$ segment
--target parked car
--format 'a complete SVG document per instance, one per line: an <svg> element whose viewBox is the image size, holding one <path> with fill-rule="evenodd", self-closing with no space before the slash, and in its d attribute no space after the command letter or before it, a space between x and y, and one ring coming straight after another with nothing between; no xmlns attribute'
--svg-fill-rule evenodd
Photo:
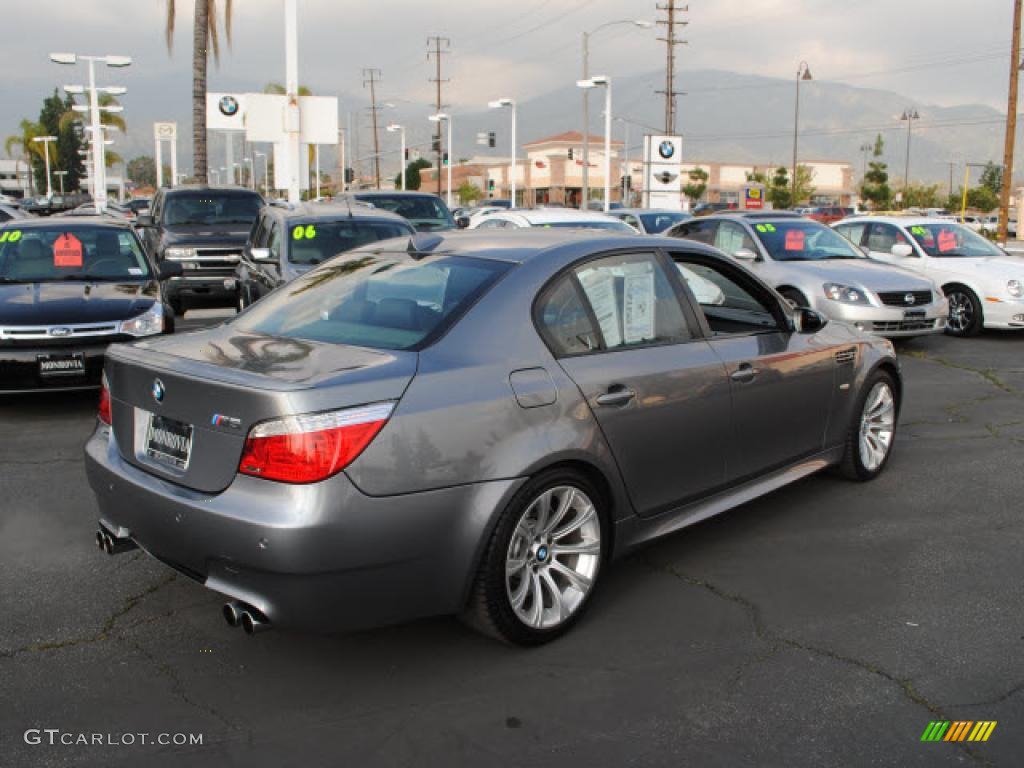
<svg viewBox="0 0 1024 768"><path fill-rule="evenodd" d="M867 252L872 259L913 271L934 281L946 295L949 307L948 332L955 336L972 336L983 328L1024 329L1024 259L1012 256L965 226L942 219L923 217L889 217L867 216L836 224L835 229Z"/></svg>
<svg viewBox="0 0 1024 768"><path fill-rule="evenodd" d="M730 210L734 210L738 208L738 204L734 202L706 202L697 204L692 210L693 216L704 216L719 212Z"/></svg>
<svg viewBox="0 0 1024 768"><path fill-rule="evenodd" d="M594 211L563 208L539 208L535 209L512 209L508 211L495 211L483 216L472 217L467 229L511 229L536 227L555 228L598 229L636 234L636 230L624 222L610 215Z"/></svg>
<svg viewBox="0 0 1024 768"><path fill-rule="evenodd" d="M943 332L949 307L938 288L929 278L874 262L831 229L819 223L792 214L764 212L743 214L722 214L693 220L674 227L668 234L713 245L746 265L774 288L794 307L810 307L830 318L847 322L864 331L887 337L906 337Z"/></svg>
<svg viewBox="0 0 1024 768"><path fill-rule="evenodd" d="M238 187L195 186L188 185L159 189L155 195L150 213L138 215L135 220L149 253L157 262L172 261L180 263L184 271L181 276L172 278L167 285L167 298L176 315L182 315L191 304L201 302L217 306L235 307L238 301L236 272L242 251L256 217L263 205L261 196L250 190Z"/></svg>
<svg viewBox="0 0 1024 768"><path fill-rule="evenodd" d="M275 626L333 630L388 623L434 614L461 613L478 629L513 643L532 645L555 639L579 620L612 557L834 464L854 480L870 480L884 471L893 443L903 390L892 345L783 302L771 288L735 262L698 243L609 235L607 232L430 233L373 244L321 265L219 327L139 345L117 345L107 357L105 408L86 448L86 472L101 511L96 540L111 554L136 547L228 597L223 613L229 624L254 632ZM701 305L678 276L677 263L719 285L728 298L724 305Z"/></svg>
<svg viewBox="0 0 1024 768"><path fill-rule="evenodd" d="M109 344L172 331L171 313L165 311L160 281L181 272L179 265L168 265L159 271L147 257L135 233L126 222L97 218L48 217L6 221L0 225L0 393L94 388L100 385L104 353Z"/></svg>
<svg viewBox="0 0 1024 768"><path fill-rule="evenodd" d="M851 216L855 213L855 209L851 208L834 206L826 206L822 207L816 207L804 214L810 219L823 224L830 224L847 217Z"/></svg>
<svg viewBox="0 0 1024 768"><path fill-rule="evenodd" d="M137 216L141 213L149 212L152 202L151 198L133 198L128 200L124 203L124 207L130 212L128 217L133 218Z"/></svg>
<svg viewBox="0 0 1024 768"><path fill-rule="evenodd" d="M614 216L625 222L642 234L660 234L677 224L692 219L693 215L685 212L672 210L632 208L622 208L610 211L610 215Z"/></svg>
<svg viewBox="0 0 1024 768"><path fill-rule="evenodd" d="M334 203L311 204L292 207L266 206L261 211L243 251L238 270L239 289L238 309L242 310L276 288L339 254L376 241L415 234L415 229L406 219L382 209Z"/></svg>
<svg viewBox="0 0 1024 768"><path fill-rule="evenodd" d="M378 191L359 191L348 194L353 198L382 209L396 213L409 221L418 231L438 231L456 228L455 220L443 200L437 195L424 192Z"/></svg>
<svg viewBox="0 0 1024 768"><path fill-rule="evenodd" d="M587 206L587 210L604 212L604 202L601 200L590 200ZM616 210L621 209L624 207L623 203L616 201L609 201L609 210Z"/></svg>
<svg viewBox="0 0 1024 768"><path fill-rule="evenodd" d="M32 218L34 217L22 209L14 205L0 204L0 223L15 219L20 220Z"/></svg>

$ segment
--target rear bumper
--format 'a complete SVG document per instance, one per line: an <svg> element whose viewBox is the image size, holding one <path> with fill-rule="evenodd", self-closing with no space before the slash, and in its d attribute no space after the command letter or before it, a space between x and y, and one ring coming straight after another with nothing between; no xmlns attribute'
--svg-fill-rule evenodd
<svg viewBox="0 0 1024 768"><path fill-rule="evenodd" d="M359 491L343 472L317 485L287 485L239 475L227 489L211 497L159 479L122 461L112 432L101 424L85 447L87 476L98 501L101 522L110 532L131 538L145 551L217 592L254 606L277 626L333 631L388 624L424 616L457 612L463 606L476 560L495 511L501 509L523 480L504 480L392 497L369 497Z"/></svg>
<svg viewBox="0 0 1024 768"><path fill-rule="evenodd" d="M0 394L8 394L44 391L69 391L95 388L99 387L103 370L104 355L111 340L102 343L78 346L24 346L0 348ZM49 354L63 354L68 353L82 354L86 371L81 373L41 376L39 372L39 356Z"/></svg>

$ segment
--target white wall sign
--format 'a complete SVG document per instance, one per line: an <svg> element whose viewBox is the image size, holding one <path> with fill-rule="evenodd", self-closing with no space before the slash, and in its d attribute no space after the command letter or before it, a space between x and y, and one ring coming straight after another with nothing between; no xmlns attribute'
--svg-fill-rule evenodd
<svg viewBox="0 0 1024 768"><path fill-rule="evenodd" d="M251 94L233 93L223 93L207 92L207 129L211 131L244 131L247 106L247 101Z"/></svg>
<svg viewBox="0 0 1024 768"><path fill-rule="evenodd" d="M251 142L278 142L283 140L286 134L287 96L278 94L247 94L245 126L247 140ZM334 145L338 143L338 101L336 97L299 96L300 122L300 142L308 144Z"/></svg>

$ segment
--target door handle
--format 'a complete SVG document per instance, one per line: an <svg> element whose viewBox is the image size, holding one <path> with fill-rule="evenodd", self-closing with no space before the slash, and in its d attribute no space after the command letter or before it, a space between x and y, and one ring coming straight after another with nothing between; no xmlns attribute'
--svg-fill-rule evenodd
<svg viewBox="0 0 1024 768"><path fill-rule="evenodd" d="M758 372L757 370L747 363L742 363L736 371L731 374L731 380L740 383L747 383L754 380Z"/></svg>
<svg viewBox="0 0 1024 768"><path fill-rule="evenodd" d="M596 398L596 404L606 406L616 406L625 405L635 397L635 392L629 389L623 388L620 388L611 390L604 394L600 395Z"/></svg>

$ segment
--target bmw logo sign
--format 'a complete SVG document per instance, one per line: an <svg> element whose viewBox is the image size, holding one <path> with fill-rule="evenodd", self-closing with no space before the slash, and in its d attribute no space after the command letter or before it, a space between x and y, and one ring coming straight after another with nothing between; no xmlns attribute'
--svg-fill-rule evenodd
<svg viewBox="0 0 1024 768"><path fill-rule="evenodd" d="M659 144L658 151L659 155L664 159L671 159L675 152L675 147L673 142L669 140L664 140Z"/></svg>
<svg viewBox="0 0 1024 768"><path fill-rule="evenodd" d="M239 105L237 99L229 95L225 95L219 101L219 109L224 116L232 117L239 111Z"/></svg>
<svg viewBox="0 0 1024 768"><path fill-rule="evenodd" d="M154 399L157 403L161 403L163 401L165 394L165 389L164 385L160 379L154 379L151 392Z"/></svg>

